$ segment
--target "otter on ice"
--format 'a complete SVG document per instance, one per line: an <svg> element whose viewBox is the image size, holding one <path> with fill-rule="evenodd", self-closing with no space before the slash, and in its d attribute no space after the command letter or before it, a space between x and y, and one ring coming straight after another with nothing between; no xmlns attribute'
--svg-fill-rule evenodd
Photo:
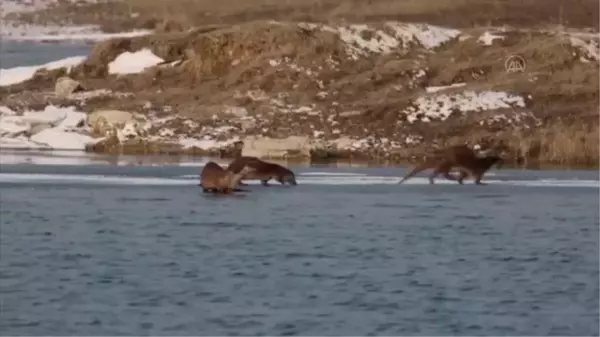
<svg viewBox="0 0 600 337"><path fill-rule="evenodd" d="M434 169L429 178L430 185L434 183L434 178L441 173L448 180L458 181L459 184L463 184L463 180L470 175L475 178L475 184L480 185L486 185L480 181L486 172L495 164L501 165L503 161L501 157L491 155L480 157L471 149L464 145L455 145L438 151L428 158L421 164L417 166L397 183L400 184L422 171L429 169ZM460 173L458 179L449 173L453 167L457 168Z"/></svg>
<svg viewBox="0 0 600 337"><path fill-rule="evenodd" d="M226 169L234 171L239 170L241 166L251 167L253 170L243 176L242 180L260 180L263 186L268 186L268 180L274 179L283 185L287 183L291 185L297 185L294 173L287 168L278 164L263 161L255 157L243 156L238 156L234 161L230 163Z"/></svg>
<svg viewBox="0 0 600 337"><path fill-rule="evenodd" d="M203 189L204 192L211 192L216 193L229 194L235 191L240 191L236 188L243 176L253 171L252 167L244 166L240 167L235 170L226 170L216 163L210 160L204 167L200 175L201 180L200 185Z"/></svg>

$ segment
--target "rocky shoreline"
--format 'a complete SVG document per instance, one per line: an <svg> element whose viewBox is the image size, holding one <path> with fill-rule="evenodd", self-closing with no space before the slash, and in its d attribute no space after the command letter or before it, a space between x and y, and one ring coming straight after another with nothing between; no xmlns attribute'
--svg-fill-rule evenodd
<svg viewBox="0 0 600 337"><path fill-rule="evenodd" d="M0 86L0 104L16 123L20 115L45 110L48 106L83 113L84 118L75 125L29 123L30 132L2 130L4 139L20 137L23 142L36 138L35 133L45 130L75 133L89 138L82 150L101 153L128 154L153 153L230 156L233 142L244 140L244 153L264 158L325 160L346 159L403 162L419 158L431 150L454 143L466 143L481 149L499 152L515 163L536 163L598 165L598 35L581 31L506 28L464 29L392 21L331 25L309 22L257 21L231 25L200 27L188 30L112 39L98 43L88 57L63 67L40 69L29 79ZM505 61L516 56L527 63L523 71L508 72Z"/></svg>

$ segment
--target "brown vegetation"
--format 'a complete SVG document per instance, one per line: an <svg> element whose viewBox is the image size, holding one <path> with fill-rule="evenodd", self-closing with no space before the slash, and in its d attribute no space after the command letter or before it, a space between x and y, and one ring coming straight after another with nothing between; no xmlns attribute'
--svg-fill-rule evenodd
<svg viewBox="0 0 600 337"><path fill-rule="evenodd" d="M216 110L225 105L244 107L254 120L250 123L227 117L240 133L278 138L293 135L312 135L315 130L321 131L323 140L334 140L342 135L357 138L374 138L368 152L329 148L316 149L311 153L315 158L356 157L394 161L414 160L433 147L459 142L502 148L514 162L599 165L598 128L599 70L598 63L572 44L557 26L598 28L598 0L441 0L435 1L413 0L234 0L223 2L203 0L125 0L74 6L64 1L42 12L21 14L21 18L34 22L63 20L68 16L73 23L97 23L110 30L141 28L159 29L160 34L111 40L97 44L88 60L69 73L89 90L104 88L135 93L135 99L89 99L88 106L143 111L145 104L173 107L178 114L208 125ZM526 29L507 32L504 39L494 41L492 46L481 45L474 38L463 41L452 40L430 52L419 45L385 54L371 54L356 60L350 59L346 43L330 31L303 29L291 21L329 22L366 22L377 28L385 20L420 22L460 28L475 38L491 26L508 25ZM424 95L424 88L459 83L466 83L465 87L447 90L443 93L485 90L506 91L524 96L527 106L459 114L442 121L406 123L402 111ZM109 75L107 64L123 51L135 51L147 46L166 62L135 75L121 76ZM137 140L125 144L107 142L91 150L135 153L184 151L175 144L154 144ZM19 85L0 89L0 95L49 88L64 71L56 70ZM506 74L503 61L510 55L519 55L528 62L524 73ZM517 123L485 123L493 115L511 116L516 113L532 113ZM391 147L382 146L382 140L403 141L408 136L417 136L423 141ZM310 106L316 113L295 113L291 107ZM262 93L267 99L250 98L248 92ZM269 62L285 60L288 65L274 66ZM274 97L284 104L273 109ZM278 20L280 24L260 20ZM425 76L415 76L422 70Z"/></svg>
<svg viewBox="0 0 600 337"><path fill-rule="evenodd" d="M44 11L19 14L22 19L32 22L45 23L68 22L76 24L91 23L102 24L107 31L120 31L124 29L141 28L157 29L165 31L183 30L197 26L219 24L229 25L258 20L303 21L330 22L342 20L354 22L393 20L419 22L455 27L466 28L477 26L491 26L508 25L516 27L536 28L559 25L578 28L599 27L599 5L597 0L394 0L235 0L223 1L201 0L124 0L93 3L62 1Z"/></svg>

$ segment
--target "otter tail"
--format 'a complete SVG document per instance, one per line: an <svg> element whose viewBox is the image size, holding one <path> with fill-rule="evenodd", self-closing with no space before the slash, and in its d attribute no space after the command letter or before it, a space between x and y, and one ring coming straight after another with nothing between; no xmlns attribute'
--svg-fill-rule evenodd
<svg viewBox="0 0 600 337"><path fill-rule="evenodd" d="M401 179L397 184L401 184L407 180L411 178L417 174L431 167L432 165L432 160L428 160L423 163L417 166L410 172Z"/></svg>

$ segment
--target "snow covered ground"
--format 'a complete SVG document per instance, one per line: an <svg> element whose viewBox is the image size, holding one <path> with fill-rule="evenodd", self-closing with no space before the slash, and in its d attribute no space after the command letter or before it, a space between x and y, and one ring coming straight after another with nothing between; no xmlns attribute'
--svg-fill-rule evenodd
<svg viewBox="0 0 600 337"><path fill-rule="evenodd" d="M86 59L86 56L74 56L40 65L16 67L5 69L0 69L0 86L6 86L20 83L27 80L31 79L38 70L45 69L49 70L58 69L64 67L68 69L81 63ZM155 55L148 49L145 48L135 52L125 52L117 56L113 61L109 63L109 73L114 74L129 74L142 72L145 68L153 66L164 61Z"/></svg>
<svg viewBox="0 0 600 337"><path fill-rule="evenodd" d="M357 59L362 55L369 53L381 53L386 54L396 50L406 49L411 45L416 44L428 49L433 49L452 39L457 37L461 34L460 30L432 25L426 24L406 23L393 21L385 22L383 29L374 29L365 24L358 24L346 25L335 27L321 24L311 23L299 23L298 25L304 29L328 31L339 35L340 39L346 43L348 53L353 59Z"/></svg>
<svg viewBox="0 0 600 337"><path fill-rule="evenodd" d="M86 56L75 56L35 66L25 66L6 69L0 69L0 86L6 86L16 84L31 79L38 70L45 69L49 70L58 69L64 67L68 69L79 64L85 60Z"/></svg>
<svg viewBox="0 0 600 337"><path fill-rule="evenodd" d="M94 138L90 136L91 128L86 125L87 114L78 110L74 107L64 107L48 106L42 111L27 111L22 114L18 114L14 111L6 107L0 106L0 149L56 150L71 150L84 151L87 144L93 144L104 139L104 137ZM122 142L132 137L139 137L154 142L165 142L179 144L183 149L194 148L207 150L227 146L238 140L238 136L232 136L222 141L216 140L222 135L231 133L233 128L227 127L204 127L190 120L184 120L180 117L159 118L152 116L136 115L137 120L125 123L121 128L117 129L117 136ZM181 122L194 127L198 130L191 135L178 133L175 125ZM145 135L151 129L158 130L158 133Z"/></svg>
<svg viewBox="0 0 600 337"><path fill-rule="evenodd" d="M5 107L0 107L0 148L25 149L49 149L72 150L84 150L86 144L93 141L93 138L78 131L78 124L87 117L84 112L76 111L74 107L63 108L51 106L47 106L43 111L28 111L21 115Z"/></svg>
<svg viewBox="0 0 600 337"><path fill-rule="evenodd" d="M108 64L108 70L110 74L128 74L139 73L148 67L151 67L164 61L163 59L157 56L148 48L144 48L135 52L125 52L117 56L113 61Z"/></svg>

